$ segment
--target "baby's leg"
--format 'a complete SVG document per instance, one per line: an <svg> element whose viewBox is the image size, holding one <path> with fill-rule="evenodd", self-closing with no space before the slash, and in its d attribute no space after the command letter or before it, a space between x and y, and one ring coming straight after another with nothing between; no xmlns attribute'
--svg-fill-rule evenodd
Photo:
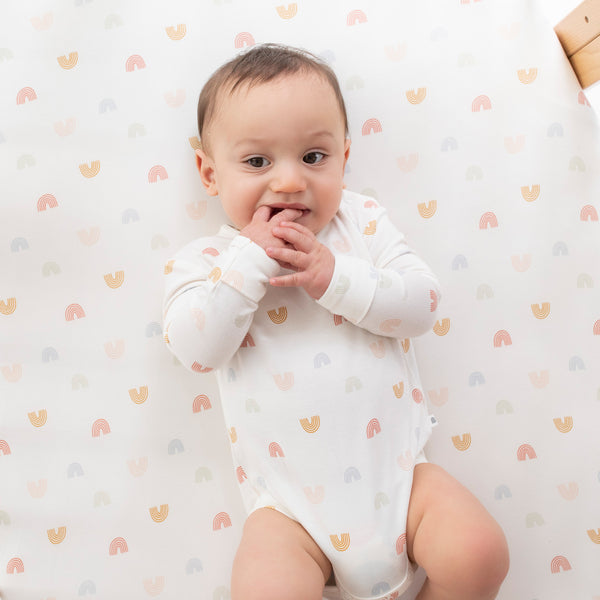
<svg viewBox="0 0 600 600"><path fill-rule="evenodd" d="M321 600L324 586L331 572L331 564L304 528L299 524L276 510L265 508L253 512L247 519L238 551L234 560L231 592L232 600Z"/></svg>
<svg viewBox="0 0 600 600"><path fill-rule="evenodd" d="M473 495L440 467L425 463L416 466L408 516L407 533L407 546L410 558L425 569L427 578L417 600L490 600L495 599L508 570L509 561L507 544L501 528Z"/></svg>

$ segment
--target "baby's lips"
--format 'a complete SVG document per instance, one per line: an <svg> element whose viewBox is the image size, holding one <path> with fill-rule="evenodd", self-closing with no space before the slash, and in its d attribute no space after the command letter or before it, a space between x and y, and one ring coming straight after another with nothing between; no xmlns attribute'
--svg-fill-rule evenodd
<svg viewBox="0 0 600 600"><path fill-rule="evenodd" d="M299 218L304 212L303 210L294 208L285 208L275 207L271 209L271 215L270 220L276 216L281 214L281 221L289 220L293 221Z"/></svg>

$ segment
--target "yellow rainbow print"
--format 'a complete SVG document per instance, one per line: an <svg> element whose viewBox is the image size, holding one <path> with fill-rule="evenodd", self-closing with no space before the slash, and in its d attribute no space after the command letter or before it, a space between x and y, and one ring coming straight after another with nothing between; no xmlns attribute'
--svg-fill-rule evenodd
<svg viewBox="0 0 600 600"><path fill-rule="evenodd" d="M154 580L150 579L144 579L143 584L144 588L148 595L153 596L157 596L163 592L165 587L165 576L155 576Z"/></svg>
<svg viewBox="0 0 600 600"><path fill-rule="evenodd" d="M210 400L208 396L204 394L200 394L194 398L193 405L193 413L198 413L204 410L208 410L212 408Z"/></svg>
<svg viewBox="0 0 600 600"><path fill-rule="evenodd" d="M92 178L98 175L99 171L100 173L101 164L99 160L93 160L90 165L83 163L79 165L79 169L81 174L86 178Z"/></svg>
<svg viewBox="0 0 600 600"><path fill-rule="evenodd" d="M297 3L292 3L285 7L282 5L276 7L277 14L283 19L287 20L291 19L296 16L298 8Z"/></svg>
<svg viewBox="0 0 600 600"><path fill-rule="evenodd" d="M540 194L541 188L540 184L535 184L530 187L528 186L524 186L520 187L522 196L525 201L530 202L537 200Z"/></svg>
<svg viewBox="0 0 600 600"><path fill-rule="evenodd" d="M230 441L233 445L234 444L238 441L238 435L235 427L231 427L229 430L229 435Z"/></svg>
<svg viewBox="0 0 600 600"><path fill-rule="evenodd" d="M587 530L587 534L591 541L596 544L600 544L600 528L599 530L589 529L591 530Z"/></svg>
<svg viewBox="0 0 600 600"><path fill-rule="evenodd" d="M520 461L524 461L527 459L536 459L537 455L534 449L531 445L527 444L522 444L517 451L517 459Z"/></svg>
<svg viewBox="0 0 600 600"><path fill-rule="evenodd" d="M553 422L557 430L562 433L566 433L570 432L573 428L574 424L572 416L567 416L563 418L553 418Z"/></svg>
<svg viewBox="0 0 600 600"><path fill-rule="evenodd" d="M491 101L489 97L485 95L480 95L473 100L472 104L471 109L473 113L477 112L490 110L492 109L492 105Z"/></svg>
<svg viewBox="0 0 600 600"><path fill-rule="evenodd" d="M466 433L461 436L452 436L452 442L455 448L460 451L466 451L470 447L472 442L472 438L470 433Z"/></svg>
<svg viewBox="0 0 600 600"><path fill-rule="evenodd" d="M160 179L161 181L168 179L168 175L167 171L164 166L160 165L155 165L148 171L148 183L156 183Z"/></svg>
<svg viewBox="0 0 600 600"><path fill-rule="evenodd" d="M367 17L365 13L360 9L356 9L351 11L347 16L347 26L353 26L357 24L363 24L367 22Z"/></svg>
<svg viewBox="0 0 600 600"><path fill-rule="evenodd" d="M520 69L517 71L517 75L520 82L524 84L529 84L533 83L536 79L538 74L538 68L532 68L530 69Z"/></svg>
<svg viewBox="0 0 600 600"><path fill-rule="evenodd" d="M405 382L401 381L397 384L393 384L393 391L396 398L401 399L404 394L404 383Z"/></svg>
<svg viewBox="0 0 600 600"><path fill-rule="evenodd" d="M271 442L269 445L269 456L273 458L284 458L285 456L284 452L280 445L276 442Z"/></svg>
<svg viewBox="0 0 600 600"><path fill-rule="evenodd" d="M72 52L67 56L63 55L56 58L60 67L66 70L70 70L76 66L78 62L78 52Z"/></svg>
<svg viewBox="0 0 600 600"><path fill-rule="evenodd" d="M101 418L95 421L92 426L92 437L100 437L100 434L105 435L109 434L111 432L109 424L105 419Z"/></svg>
<svg viewBox="0 0 600 600"><path fill-rule="evenodd" d="M15 312L17 307L17 303L16 298L12 297L5 300L0 300L0 313L5 315L9 315Z"/></svg>
<svg viewBox="0 0 600 600"><path fill-rule="evenodd" d="M303 418L299 419L300 424L305 432L312 434L317 432L320 427L320 416L316 415L309 418Z"/></svg>
<svg viewBox="0 0 600 600"><path fill-rule="evenodd" d="M221 277L222 276L222 272L220 268L215 266L209 274L208 277L213 283L217 283Z"/></svg>
<svg viewBox="0 0 600 600"><path fill-rule="evenodd" d="M24 564L21 558L17 557L13 557L8 561L6 569L6 574L13 574L18 573L16 574L24 573Z"/></svg>
<svg viewBox="0 0 600 600"><path fill-rule="evenodd" d="M382 133L382 126L379 120L375 118L369 118L363 123L361 131L363 136L369 135L372 133Z"/></svg>
<svg viewBox="0 0 600 600"><path fill-rule="evenodd" d="M48 208L54 208L58 207L58 202L54 195L48 193L41 196L38 200L37 204L37 208L38 212L44 211Z"/></svg>
<svg viewBox="0 0 600 600"><path fill-rule="evenodd" d="M331 535L329 536L331 543L335 550L342 552L346 551L350 546L350 537L349 533L343 533L340 535Z"/></svg>
<svg viewBox="0 0 600 600"><path fill-rule="evenodd" d="M368 439L372 439L375 435L381 433L381 426L377 418L372 418L369 422L366 429L366 434Z"/></svg>
<svg viewBox="0 0 600 600"><path fill-rule="evenodd" d="M59 544L63 542L66 537L66 533L67 531L65 526L62 526L57 529L48 529L47 534L49 541L53 544Z"/></svg>
<svg viewBox="0 0 600 600"><path fill-rule="evenodd" d="M277 309L273 309L266 311L271 321L275 324L281 324L285 322L287 318L288 314L287 308L284 306L282 306Z"/></svg>
<svg viewBox="0 0 600 600"><path fill-rule="evenodd" d="M109 555L114 557L118 553L124 554L128 552L128 547L127 543L125 539L121 537L116 537L110 542L109 547Z"/></svg>
<svg viewBox="0 0 600 600"><path fill-rule="evenodd" d="M143 404L148 398L149 393L148 388L145 384L138 389L136 388L129 389L128 391L131 401L137 404Z"/></svg>
<svg viewBox="0 0 600 600"><path fill-rule="evenodd" d="M596 209L593 205L586 205L581 209L580 214L580 220L585 221L598 222L599 218L598 213Z"/></svg>
<svg viewBox="0 0 600 600"><path fill-rule="evenodd" d="M37 99L36 93L34 89L30 87L25 87L20 90L17 94L16 101L17 105L23 105L26 101L30 102Z"/></svg>
<svg viewBox="0 0 600 600"><path fill-rule="evenodd" d="M4 440L0 440L0 452L1 454L6 456L11 454L11 450L9 444Z"/></svg>
<svg viewBox="0 0 600 600"><path fill-rule="evenodd" d="M410 339L411 338L406 338L402 340L401 343L404 353L408 353L411 344Z"/></svg>
<svg viewBox="0 0 600 600"><path fill-rule="evenodd" d="M191 367L191 368L194 372L201 373L207 373L212 371L213 369L210 367L206 367L202 365L197 362L194 362Z"/></svg>
<svg viewBox="0 0 600 600"><path fill-rule="evenodd" d="M550 313L550 303L546 302L539 304L531 304L531 309L534 316L538 319L542 320L548 317Z"/></svg>
<svg viewBox="0 0 600 600"><path fill-rule="evenodd" d="M493 340L493 345L496 349L503 345L507 346L512 344L512 340L510 334L505 330L500 330L495 333Z"/></svg>
<svg viewBox="0 0 600 600"><path fill-rule="evenodd" d="M417 207L419 213L421 217L428 219L432 218L435 214L437 210L437 200L432 200L427 203L419 203Z"/></svg>
<svg viewBox="0 0 600 600"><path fill-rule="evenodd" d="M132 55L127 59L125 67L127 72L133 72L137 68L137 70L147 68L144 59L139 55Z"/></svg>
<svg viewBox="0 0 600 600"><path fill-rule="evenodd" d="M401 555L404 551L406 544L407 540L407 536L405 532L397 538L396 543L396 551L397 555Z"/></svg>
<svg viewBox="0 0 600 600"><path fill-rule="evenodd" d="M422 103L425 100L427 91L426 88L418 88L416 92L414 90L410 90L406 92L406 97L410 104L415 105Z"/></svg>
<svg viewBox="0 0 600 600"><path fill-rule="evenodd" d="M44 426L47 421L47 410L43 409L37 412L39 413L33 412L28 412L28 418L30 422L33 426L38 428Z"/></svg>
<svg viewBox="0 0 600 600"><path fill-rule="evenodd" d="M443 318L441 321L437 320L433 327L434 333L439 336L446 336L450 329L451 323L449 318Z"/></svg>
<svg viewBox="0 0 600 600"><path fill-rule="evenodd" d="M75 319L80 319L85 317L86 315L82 307L78 304L75 303L68 306L65 311L65 321L72 321Z"/></svg>
<svg viewBox="0 0 600 600"><path fill-rule="evenodd" d="M169 511L169 504L161 504L159 509L156 506L149 508L149 513L151 517L154 522L161 523L165 521L168 515Z"/></svg>
<svg viewBox="0 0 600 600"><path fill-rule="evenodd" d="M125 277L124 275L124 271L120 270L115 272L114 275L110 273L104 275L104 280L107 286L112 289L116 289L120 287L124 282Z"/></svg>
<svg viewBox="0 0 600 600"><path fill-rule="evenodd" d="M184 38L186 34L187 29L185 24L179 24L176 26L167 26L165 29L167 35L170 39L174 41L178 41Z"/></svg>
<svg viewBox="0 0 600 600"><path fill-rule="evenodd" d="M164 269L164 274L167 275L172 273L173 271L173 266L175 261L172 259L165 264Z"/></svg>
<svg viewBox="0 0 600 600"><path fill-rule="evenodd" d="M566 571L571 570L571 566L567 558L563 556L559 555L553 558L551 562L551 573L556 574L561 571Z"/></svg>
<svg viewBox="0 0 600 600"><path fill-rule="evenodd" d="M237 34L234 41L234 45L236 49L240 49L246 47L254 46L256 42L251 34L247 32L242 32Z"/></svg>

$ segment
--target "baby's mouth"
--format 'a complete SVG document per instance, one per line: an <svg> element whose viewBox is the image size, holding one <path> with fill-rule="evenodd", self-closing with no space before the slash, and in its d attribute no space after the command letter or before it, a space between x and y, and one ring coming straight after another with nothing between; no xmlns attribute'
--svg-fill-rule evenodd
<svg viewBox="0 0 600 600"><path fill-rule="evenodd" d="M289 209L293 210L300 211L302 212L302 216L308 213L309 209L297 207L295 206L290 206L288 207L271 207L271 217L269 218L273 218L276 214L278 214L284 210Z"/></svg>

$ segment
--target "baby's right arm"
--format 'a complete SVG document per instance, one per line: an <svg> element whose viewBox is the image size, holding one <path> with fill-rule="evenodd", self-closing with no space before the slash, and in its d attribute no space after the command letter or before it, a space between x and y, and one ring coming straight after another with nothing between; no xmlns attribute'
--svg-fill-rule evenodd
<svg viewBox="0 0 600 600"><path fill-rule="evenodd" d="M223 365L234 355L246 336L259 302L265 294L269 279L278 273L280 268L277 262L267 256L262 248L248 238L241 235L230 237L201 238L184 247L166 267L166 289L163 310L164 334L168 346L186 368L199 372L207 372Z"/></svg>

